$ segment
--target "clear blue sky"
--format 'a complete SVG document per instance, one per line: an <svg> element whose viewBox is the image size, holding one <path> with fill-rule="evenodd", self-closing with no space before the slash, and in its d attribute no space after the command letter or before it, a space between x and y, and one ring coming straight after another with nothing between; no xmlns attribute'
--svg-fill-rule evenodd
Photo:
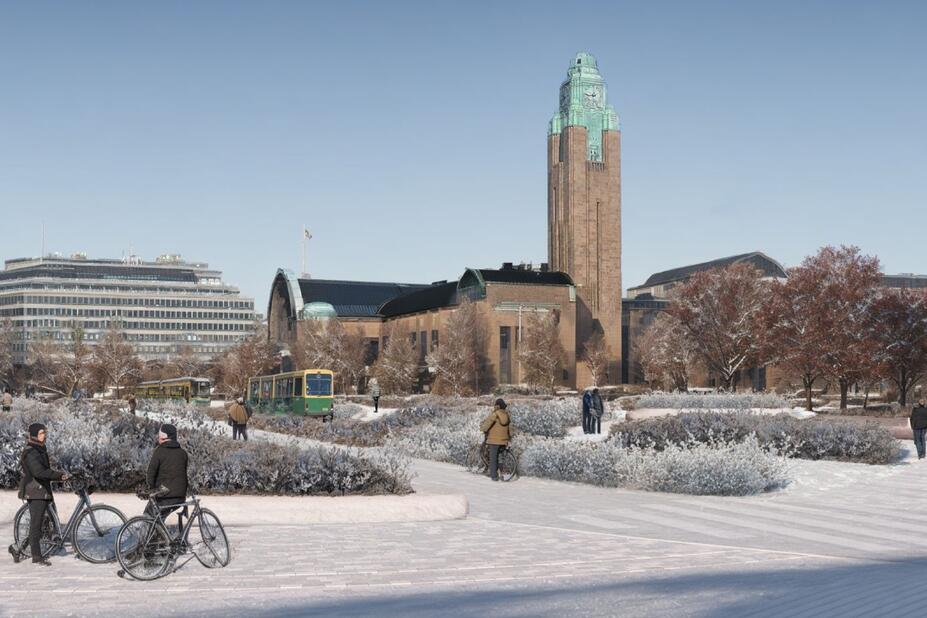
<svg viewBox="0 0 927 618"><path fill-rule="evenodd" d="M48 251L118 257L131 249L146 258L173 251L220 268L264 309L271 278L280 265L299 270L301 225L313 229L308 268L315 277L422 282L457 277L466 266L493 267L504 261L546 261L546 131L569 60L580 49L596 55L623 130L623 271L625 287L641 283L650 272L745 251L762 250L790 266L825 243L853 243L880 257L887 272L927 272L927 2L584 2L576 6L561 2L241 2L5 2L0 11L0 258L38 255L42 220L46 222Z"/></svg>

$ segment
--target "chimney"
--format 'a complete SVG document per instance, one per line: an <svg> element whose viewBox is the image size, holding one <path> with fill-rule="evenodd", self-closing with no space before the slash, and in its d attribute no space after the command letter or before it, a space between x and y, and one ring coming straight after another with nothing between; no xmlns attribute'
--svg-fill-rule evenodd
<svg viewBox="0 0 927 618"><path fill-rule="evenodd" d="M514 270L514 264L511 262L503 262L501 270L506 271Z"/></svg>

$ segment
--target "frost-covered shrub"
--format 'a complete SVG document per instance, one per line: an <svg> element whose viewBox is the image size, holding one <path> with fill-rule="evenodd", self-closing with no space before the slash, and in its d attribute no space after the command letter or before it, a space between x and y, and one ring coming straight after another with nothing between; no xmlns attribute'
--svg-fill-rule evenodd
<svg viewBox="0 0 927 618"><path fill-rule="evenodd" d="M790 408L788 401L780 395L775 393L709 393L705 394L685 392L655 392L641 396L634 405L638 409L652 408L686 410L746 410L758 408L767 409Z"/></svg>
<svg viewBox="0 0 927 618"><path fill-rule="evenodd" d="M519 472L524 475L607 486L702 495L750 495L784 486L789 482L788 466L774 449L762 448L753 437L740 442L719 442L714 444L670 445L660 451L648 448L624 448L615 442L600 443L539 439L530 442L520 455Z"/></svg>
<svg viewBox="0 0 927 618"><path fill-rule="evenodd" d="M617 424L611 427L612 440L625 446L649 447L661 450L672 444L739 442L754 434L760 446L773 448L790 456L805 459L830 459L879 464L895 462L902 454L900 447L889 431L875 422L861 424L823 419L800 420L785 414L770 415L750 413L691 412L676 415Z"/></svg>
<svg viewBox="0 0 927 618"><path fill-rule="evenodd" d="M294 443L290 445L232 441L228 437L215 435L205 427L186 424L179 428L179 440L188 453L190 462L188 474L193 490L199 493L265 493L295 495L344 493L385 494L411 492L409 462L394 452L380 450L361 456L337 447L307 447ZM0 486L7 488L17 487L20 477L19 457L25 444L27 426L33 422L43 422L49 429L48 447L53 466L69 471L84 470L103 491L130 491L143 481L159 424L153 420L130 416L113 409L74 403L46 405L33 402L8 415L0 416Z"/></svg>

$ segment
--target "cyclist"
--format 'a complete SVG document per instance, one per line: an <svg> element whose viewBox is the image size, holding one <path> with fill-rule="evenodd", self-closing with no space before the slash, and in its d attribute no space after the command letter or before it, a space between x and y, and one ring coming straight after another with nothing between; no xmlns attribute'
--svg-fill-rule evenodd
<svg viewBox="0 0 927 618"><path fill-rule="evenodd" d="M167 490L156 498L162 520L178 507L164 508L185 503L188 485L187 474L188 455L177 442L177 430L174 425L165 423L160 426L158 437L158 445L152 453L147 472L147 486L153 491L163 487ZM153 517L159 513L147 513Z"/></svg>
<svg viewBox="0 0 927 618"><path fill-rule="evenodd" d="M32 557L32 563L44 566L51 566L50 562L42 556L40 541L43 521L47 510L54 501L50 481L65 480L69 478L66 473L52 470L46 448L47 430L44 424L34 423L28 427L29 437L21 458L21 463L23 474L19 487L19 499L28 501L30 517L29 541ZM9 546L8 550L17 564L24 556L25 543L21 547Z"/></svg>
<svg viewBox="0 0 927 618"><path fill-rule="evenodd" d="M495 403L492 413L481 422L480 429L486 436L486 442L489 448L489 473L492 481L498 481L498 464L499 454L509 443L511 437L510 416L506 410L507 405L503 399L499 398Z"/></svg>

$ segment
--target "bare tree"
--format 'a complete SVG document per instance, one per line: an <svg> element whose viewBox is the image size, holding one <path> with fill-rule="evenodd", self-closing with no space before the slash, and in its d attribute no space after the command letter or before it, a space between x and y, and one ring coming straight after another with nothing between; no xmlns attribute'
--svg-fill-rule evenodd
<svg viewBox="0 0 927 618"><path fill-rule="evenodd" d="M464 298L445 323L441 344L426 358L429 368L435 375L434 391L440 394L467 395L479 393L481 370L485 360L485 351L487 326L485 319L471 299Z"/></svg>
<svg viewBox="0 0 927 618"><path fill-rule="evenodd" d="M114 327L108 330L101 341L92 348L92 357L91 364L99 382L102 387L114 386L116 390L115 394L117 398L121 397L122 387L139 382L141 378L144 367L131 345L126 340L123 332Z"/></svg>
<svg viewBox="0 0 927 618"><path fill-rule="evenodd" d="M336 382L346 394L349 386L358 392L360 382L363 378L367 351L367 341L357 329L347 330L339 319L306 321L301 330L294 352L294 360L299 367L304 369L315 368L325 368L335 372Z"/></svg>
<svg viewBox="0 0 927 618"><path fill-rule="evenodd" d="M725 268L696 273L681 289L668 310L678 321L706 368L718 375L725 390L732 390L736 373L756 358L758 349L757 328L758 317L763 305L765 287L759 270L748 264L736 264Z"/></svg>
<svg viewBox="0 0 927 618"><path fill-rule="evenodd" d="M411 391L419 373L418 356L411 343L411 333L407 329L395 327L387 330L388 340L373 369L373 373L384 392L394 394L407 394Z"/></svg>
<svg viewBox="0 0 927 618"><path fill-rule="evenodd" d="M0 383L8 383L12 380L14 367L14 344L15 340L13 322L9 319L5 319L0 327Z"/></svg>
<svg viewBox="0 0 927 618"><path fill-rule="evenodd" d="M586 341L583 345L583 349L582 358L593 379L593 386L598 386L604 384L606 380L606 372L609 360L609 350L602 332L597 329Z"/></svg>
<svg viewBox="0 0 927 618"><path fill-rule="evenodd" d="M228 397L242 396L246 394L249 379L256 376L265 375L270 372L277 363L277 358L273 347L268 341L266 331L261 327L250 337L244 340L221 356L214 364L212 375L217 389Z"/></svg>
<svg viewBox="0 0 927 618"><path fill-rule="evenodd" d="M662 313L645 329L636 343L645 381L653 387L658 385L665 389L672 390L687 391L690 377L697 365L697 356L693 345L676 318L668 313Z"/></svg>
<svg viewBox="0 0 927 618"><path fill-rule="evenodd" d="M529 386L552 393L564 362L565 353L559 337L558 316L555 312L531 313L525 321L519 349L519 356L525 376L525 380Z"/></svg>
<svg viewBox="0 0 927 618"><path fill-rule="evenodd" d="M70 332L69 341L63 343L48 339L42 339L31 343L28 364L35 384L46 390L70 397L75 390L89 384L93 378L91 351L84 340L84 329L76 325Z"/></svg>
<svg viewBox="0 0 927 618"><path fill-rule="evenodd" d="M191 345L181 345L178 350L177 354L173 355L163 369L162 374L163 379L182 377L195 377L204 371L204 364L196 354Z"/></svg>

